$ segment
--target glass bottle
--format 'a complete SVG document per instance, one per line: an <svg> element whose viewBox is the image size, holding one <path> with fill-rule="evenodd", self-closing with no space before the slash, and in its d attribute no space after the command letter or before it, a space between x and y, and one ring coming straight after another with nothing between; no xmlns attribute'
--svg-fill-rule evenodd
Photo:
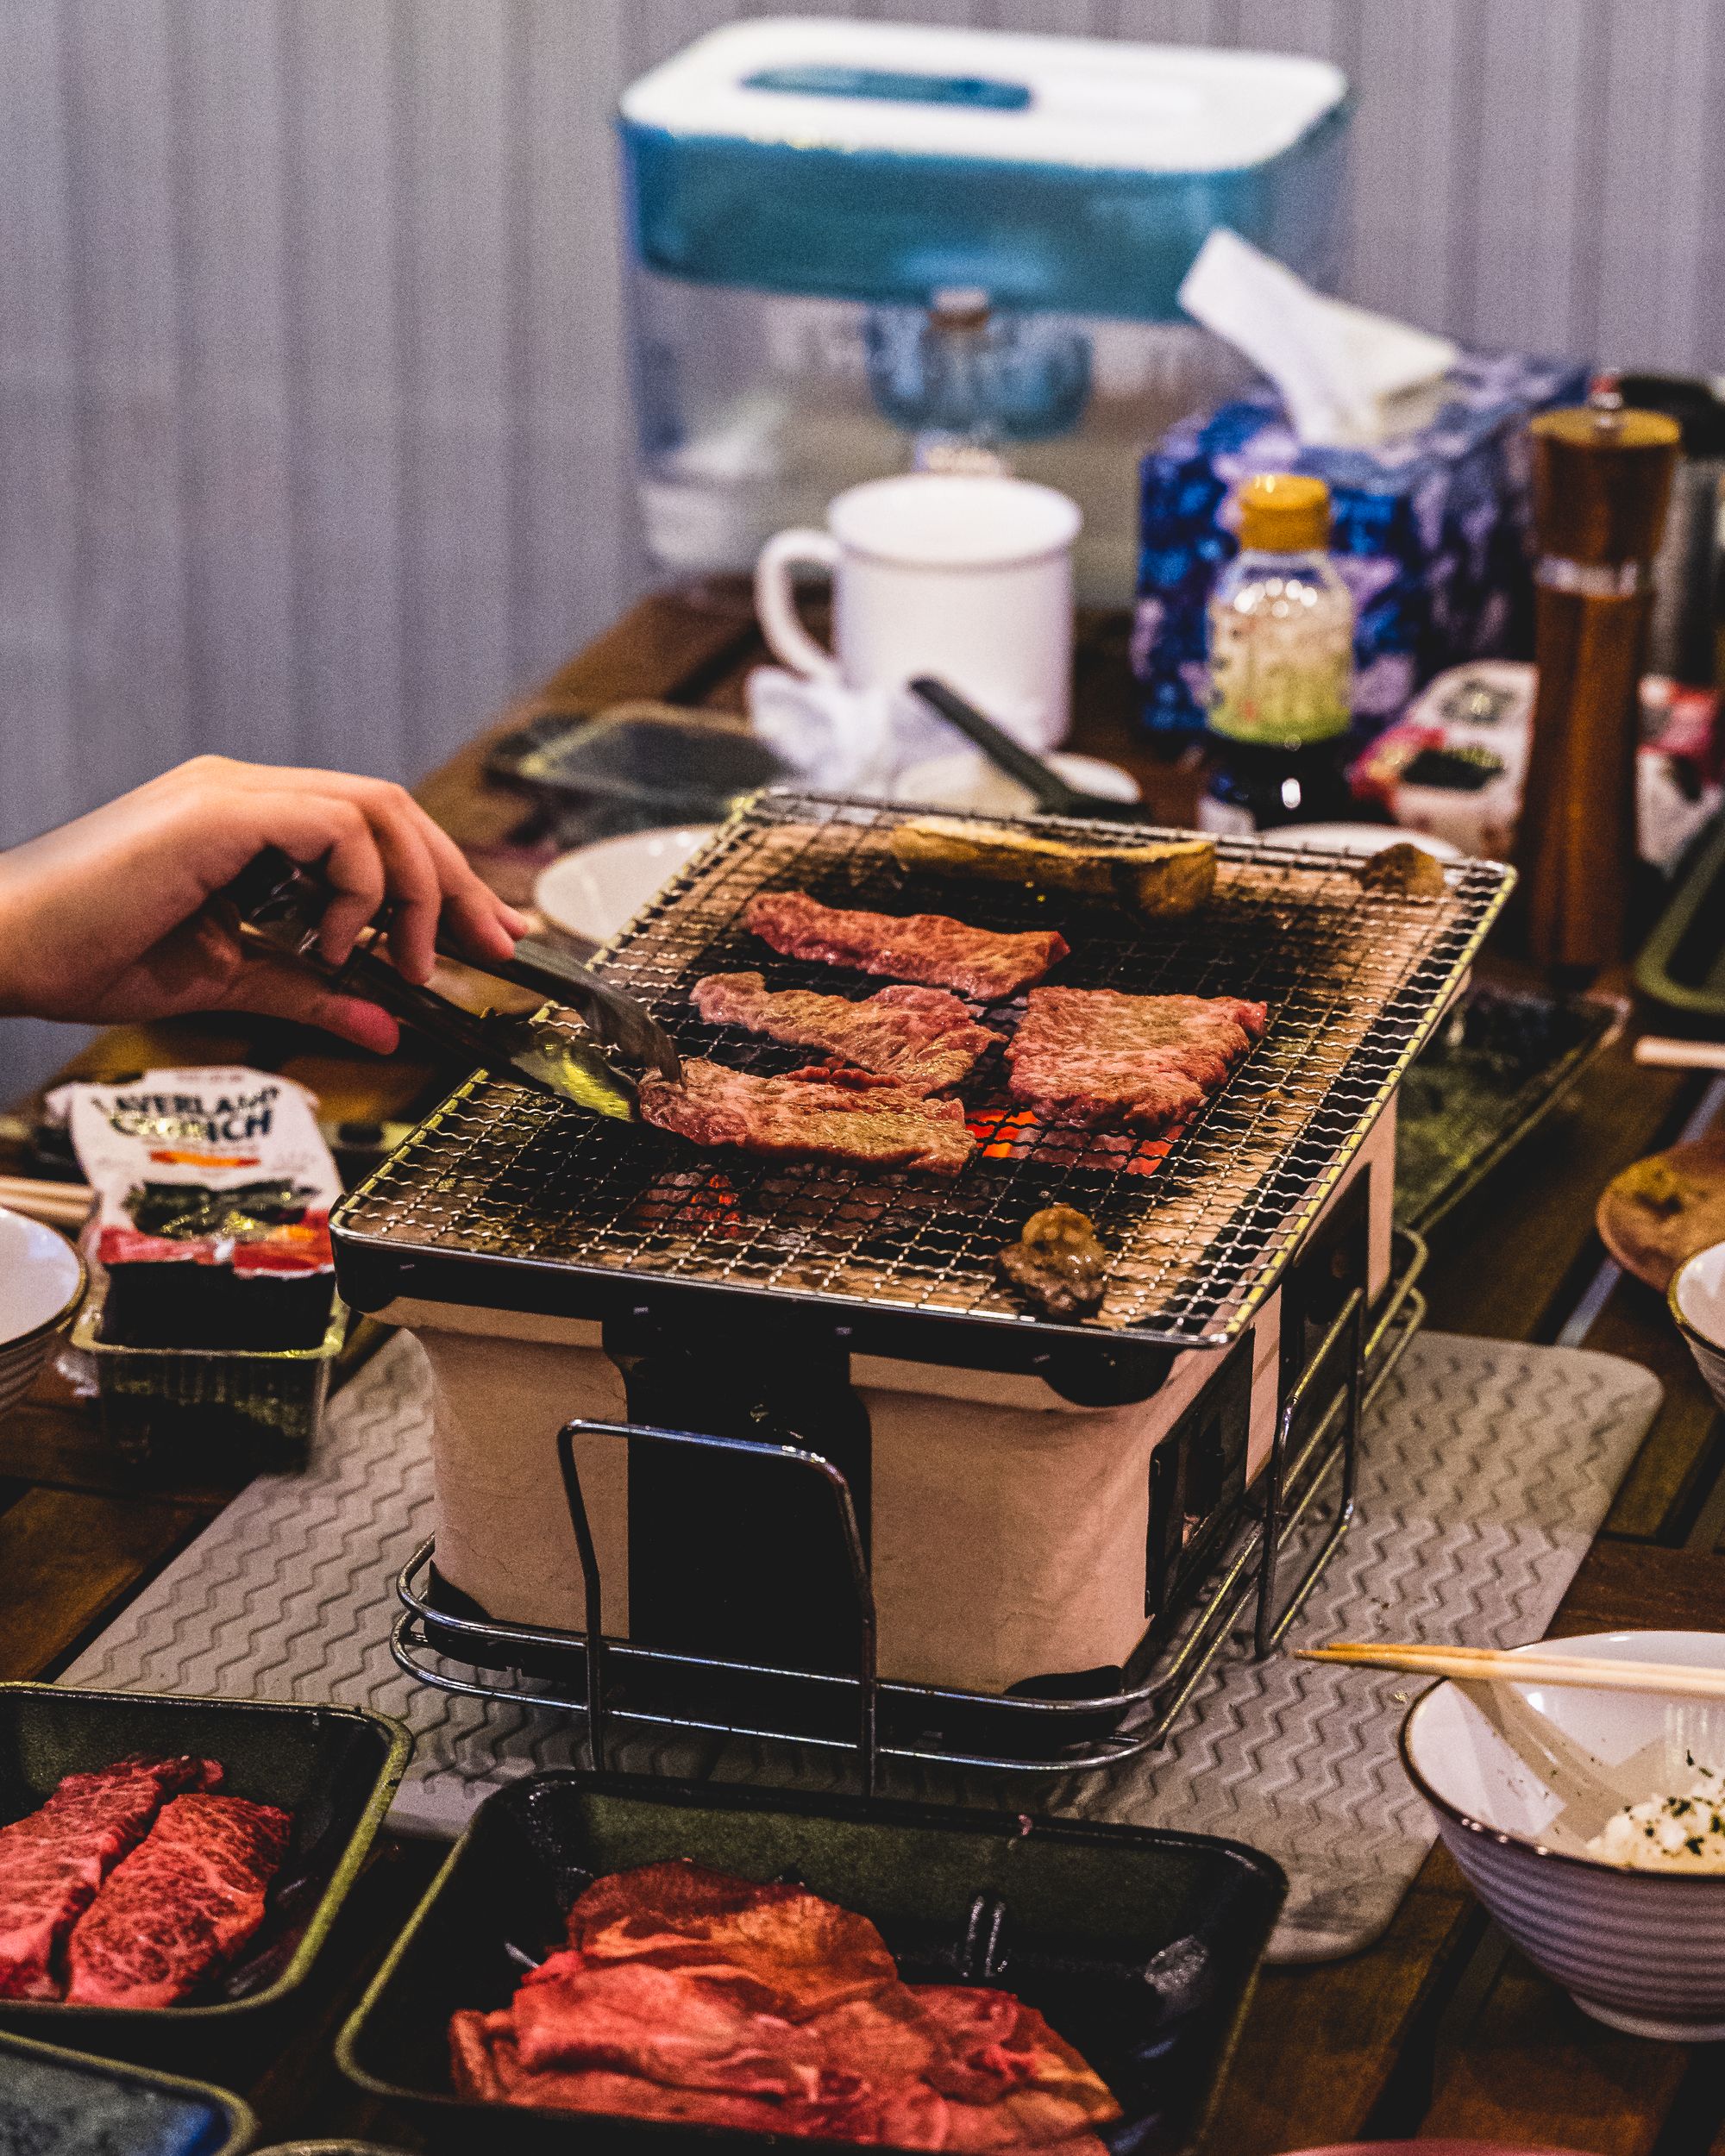
<svg viewBox="0 0 1725 2156"><path fill-rule="evenodd" d="M1209 681L1207 727L1215 768L1199 821L1208 830L1233 832L1348 818L1352 810L1346 769L1352 705L1354 608L1351 596L1328 552L1331 512L1328 488L1321 479L1302 474L1267 474L1247 480L1237 495L1241 550L1218 580L1208 605Z"/></svg>

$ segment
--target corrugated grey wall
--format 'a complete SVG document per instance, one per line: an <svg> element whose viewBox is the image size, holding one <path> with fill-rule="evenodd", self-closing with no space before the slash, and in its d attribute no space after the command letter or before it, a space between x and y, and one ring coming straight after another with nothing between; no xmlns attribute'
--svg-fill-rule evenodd
<svg viewBox="0 0 1725 2156"><path fill-rule="evenodd" d="M1359 91L1348 287L1359 298L1474 339L1684 367L1724 363L1725 9L1709 0L0 0L0 844L41 827L199 748L410 774L434 761L489 708L607 621L642 581L627 490L629 446L609 110L623 81L703 29L737 15L803 11L1312 50L1339 60Z"/></svg>

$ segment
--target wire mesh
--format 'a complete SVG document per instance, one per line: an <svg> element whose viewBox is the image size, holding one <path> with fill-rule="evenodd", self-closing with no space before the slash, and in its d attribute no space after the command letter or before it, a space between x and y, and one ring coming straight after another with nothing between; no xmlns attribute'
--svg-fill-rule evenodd
<svg viewBox="0 0 1725 2156"><path fill-rule="evenodd" d="M979 1068L965 1097L980 1150L957 1180L705 1152L656 1129L586 1118L494 1077L469 1080L343 1205L336 1234L412 1251L423 1285L437 1254L737 1288L837 1305L870 1305L1096 1335L1027 1315L998 1275L997 1255L1038 1206L1064 1200L1088 1213L1113 1257L1101 1326L1175 1347L1224 1344L1259 1304L1457 987L1509 886L1501 866L1470 861L1446 870L1445 896L1421 901L1364 889L1355 861L1253 842L1222 841L1216 899L1200 916L1158 924L1073 894L904 869L891 853L891 832L917 811L813 795L769 793L746 805L600 956L604 975L647 1004L688 1054L768 1075L806 1066L811 1053L702 1021L689 994L707 972L762 970L771 986L867 994L880 982L772 955L741 926L743 906L762 889L803 889L827 904L894 912L943 912L1003 931L1057 925L1072 948L1057 976L1070 987L1262 1000L1270 1009L1267 1035L1199 1118L1170 1140L1042 1125L1010 1099L997 1056ZM1101 846L1142 844L1144 828L1038 818L1027 830ZM987 1024L1009 1033L1023 1014L1023 998L985 1013Z"/></svg>

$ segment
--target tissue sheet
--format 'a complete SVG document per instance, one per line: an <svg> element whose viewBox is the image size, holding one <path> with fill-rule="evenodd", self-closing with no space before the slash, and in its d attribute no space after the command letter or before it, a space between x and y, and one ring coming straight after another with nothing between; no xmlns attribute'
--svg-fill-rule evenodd
<svg viewBox="0 0 1725 2156"><path fill-rule="evenodd" d="M1242 479L1268 471L1309 472L1329 483L1334 508L1333 549L1356 605L1354 714L1358 731L1372 736L1398 715L1416 690L1443 668L1474 657L1525 654L1530 646L1532 597L1526 420L1535 411L1584 398L1588 370L1576 364L1507 354L1462 354L1452 371L1453 394L1428 426L1370 449L1301 445L1276 396L1266 388L1180 423L1144 461L1141 475L1140 567L1132 647L1134 668L1145 688L1144 724L1151 733L1183 736L1201 729L1208 687L1206 607L1216 575L1238 549L1230 498Z"/></svg>

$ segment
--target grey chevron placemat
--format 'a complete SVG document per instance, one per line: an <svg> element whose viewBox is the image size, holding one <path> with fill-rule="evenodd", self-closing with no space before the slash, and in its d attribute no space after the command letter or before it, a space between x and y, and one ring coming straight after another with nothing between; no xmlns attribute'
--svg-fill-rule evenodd
<svg viewBox="0 0 1725 2156"><path fill-rule="evenodd" d="M499 1781L578 1758L566 1720L518 1703L448 1695L402 1675L389 1655L395 1573L431 1528L428 1370L415 1343L403 1337L382 1351L333 1404L310 1473L258 1480L75 1662L63 1681L91 1687L344 1702L398 1714L415 1729L418 1750L392 1818L405 1831L453 1834ZM1362 1445L1357 1518L1287 1643L1371 1634L1507 1646L1540 1637L1593 1537L1659 1404L1658 1382L1640 1367L1597 1354L1427 1333L1415 1339L1370 1412ZM1389 1921L1433 1839L1429 1814L1402 1777L1394 1739L1414 1680L1272 1658L1258 1664L1243 1641L1225 1652L1157 1751L1098 1774L1009 1778L894 1768L891 1790L1006 1808L1049 1810L1229 1835L1267 1851L1289 1872L1290 1895L1271 1959L1327 1959L1368 1945ZM618 1744L614 1764L637 1771L841 1788L843 1763L805 1748L668 1736Z"/></svg>

